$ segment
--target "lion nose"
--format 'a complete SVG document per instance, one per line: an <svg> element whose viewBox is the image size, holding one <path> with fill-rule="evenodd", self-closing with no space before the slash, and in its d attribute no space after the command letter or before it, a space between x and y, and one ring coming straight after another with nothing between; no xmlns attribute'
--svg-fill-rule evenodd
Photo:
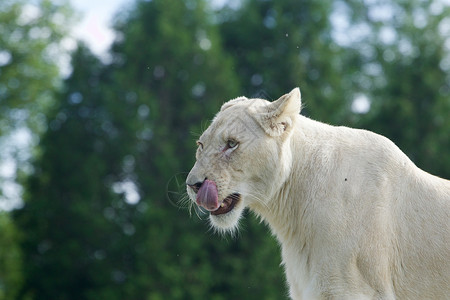
<svg viewBox="0 0 450 300"><path fill-rule="evenodd" d="M187 183L188 186L196 193L198 192L204 181L204 179L201 183L200 181L192 184L191 183Z"/></svg>

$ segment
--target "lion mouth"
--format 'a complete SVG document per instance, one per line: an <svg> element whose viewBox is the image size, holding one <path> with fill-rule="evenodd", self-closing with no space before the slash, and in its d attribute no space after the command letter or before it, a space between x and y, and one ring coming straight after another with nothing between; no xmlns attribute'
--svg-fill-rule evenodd
<svg viewBox="0 0 450 300"><path fill-rule="evenodd" d="M239 201L240 199L240 194L236 193L233 193L225 198L222 202L217 210L209 212L212 213L210 214L215 216L225 214L231 211Z"/></svg>

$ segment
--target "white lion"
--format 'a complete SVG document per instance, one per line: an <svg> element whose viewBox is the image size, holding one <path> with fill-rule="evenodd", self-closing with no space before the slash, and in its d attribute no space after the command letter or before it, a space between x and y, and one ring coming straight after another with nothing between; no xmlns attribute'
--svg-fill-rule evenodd
<svg viewBox="0 0 450 300"><path fill-rule="evenodd" d="M422 171L397 147L388 139L368 131L327 125L299 115L301 105L300 90L297 88L272 103L265 100L241 97L225 103L208 128L199 139L195 165L187 177L188 193L191 199L210 212L210 222L219 231L235 230L243 210L247 207L267 222L281 244L283 261L292 299L450 299L450 182Z"/></svg>

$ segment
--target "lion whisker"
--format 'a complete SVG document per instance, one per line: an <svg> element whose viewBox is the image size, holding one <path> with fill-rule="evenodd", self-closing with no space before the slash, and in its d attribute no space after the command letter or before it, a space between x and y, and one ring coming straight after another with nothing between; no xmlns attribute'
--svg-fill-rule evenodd
<svg viewBox="0 0 450 300"><path fill-rule="evenodd" d="M251 193L246 194L256 200L257 203L261 205L268 210L270 210L270 208L266 201L262 200L263 196L262 194Z"/></svg>

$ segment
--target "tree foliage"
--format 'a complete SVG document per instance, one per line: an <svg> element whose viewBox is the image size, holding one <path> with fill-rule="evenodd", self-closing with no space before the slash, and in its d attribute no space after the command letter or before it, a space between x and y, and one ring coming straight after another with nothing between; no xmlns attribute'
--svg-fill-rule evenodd
<svg viewBox="0 0 450 300"><path fill-rule="evenodd" d="M450 123L448 117L450 113L450 49L449 45L450 23L450 7L431 2L415 1L391 1L389 8L391 14L383 17L378 16L369 8L366 21L372 25L372 30L361 43L365 43L364 65L361 73L363 80L370 80L365 89L372 99L373 107L363 125L391 139L420 167L434 174L450 178L450 157L445 150L450 148Z"/></svg>
<svg viewBox="0 0 450 300"><path fill-rule="evenodd" d="M45 125L42 112L53 103L52 92L57 89L61 81L58 66L59 61L54 59L62 54L61 47L62 40L67 36L72 20L72 12L66 1L61 1L59 5L47 0L40 0L31 5L23 0L3 0L0 5L0 134L7 132L19 124L23 126L24 121L33 128Z"/></svg>
<svg viewBox="0 0 450 300"><path fill-rule="evenodd" d="M0 239L0 300L16 299L15 298L18 292L18 288L22 283L23 278L21 270L22 264L21 250L18 245L18 237L19 233L14 225L11 221L10 216L4 212L0 212L0 226L1 230Z"/></svg>
<svg viewBox="0 0 450 300"><path fill-rule="evenodd" d="M35 299L86 299L121 298L120 284L132 255L129 250L129 237L134 229L131 220L137 208L124 202L120 192L113 188L123 180L122 163L127 154L130 135L124 134L126 127L113 114L102 90L103 84L108 84L109 81L100 64L84 47L80 47L73 55L74 72L66 81L65 88L58 97L59 102L49 115L49 129L42 138L40 143L41 153L34 164L34 171L25 184L26 190L24 207L15 213L16 222L24 232L32 230L33 234L25 234L20 244L24 250L24 266L25 282L20 296ZM122 103L122 114L126 115L127 107Z"/></svg>
<svg viewBox="0 0 450 300"><path fill-rule="evenodd" d="M59 52L62 41L67 34L72 18L72 13L66 2L62 1L57 4L46 0L29 2L21 0L2 0L0 4L0 146L2 150L0 154L0 202L11 200L5 197L4 189L14 189L18 186L13 182L16 176L9 171L4 172L5 169L12 168L17 169L29 155L24 155L23 149L15 151L11 141L11 133L18 128L27 127L33 132L42 132L46 125L44 112L54 102L53 93L60 85L61 80L56 57L63 52ZM6 212L0 212L0 299L14 299L23 280L21 269L22 265L21 256L21 251L17 243L20 235L10 217ZM4 165L7 159L9 164Z"/></svg>
<svg viewBox="0 0 450 300"><path fill-rule="evenodd" d="M259 244L243 246L244 241L229 241L212 237L204 223L189 217L188 211L177 209L177 199L166 191L184 194L184 184L172 184L177 180L184 183L185 176L193 163L195 142L206 116L212 117L224 101L239 94L238 80L234 74L231 58L223 52L219 32L205 13L206 5L203 1L154 1L138 3L135 9L118 24L119 40L113 47L114 75L121 87L135 95L138 106L148 108L148 113L142 121L142 127L140 139L135 168L143 203L147 205L145 214L137 228L136 248L139 254L139 262L129 284L150 299L190 299L261 298L265 295L276 295L277 285L279 292L283 290L282 275L279 271L279 257L274 241L263 237ZM262 273L258 268L242 265L240 260L253 257L257 261L261 259L277 270ZM265 229L256 229L253 223L247 227L259 237ZM273 282L272 286L259 287L258 282ZM241 282L243 274L247 275L247 281ZM138 44L142 46L138 48L131 46Z"/></svg>

